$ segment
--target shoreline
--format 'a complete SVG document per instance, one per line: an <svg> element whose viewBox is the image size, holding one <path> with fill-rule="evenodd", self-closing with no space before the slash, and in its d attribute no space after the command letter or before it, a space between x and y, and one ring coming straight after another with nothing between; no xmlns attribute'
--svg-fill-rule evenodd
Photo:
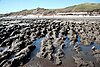
<svg viewBox="0 0 100 67"><path fill-rule="evenodd" d="M18 17L14 16L9 16L11 17L4 17L0 18L0 21L15 20L29 20L42 19L53 19L56 20L54 19L67 20L100 20L100 16L31 16L27 17L27 16Z"/></svg>

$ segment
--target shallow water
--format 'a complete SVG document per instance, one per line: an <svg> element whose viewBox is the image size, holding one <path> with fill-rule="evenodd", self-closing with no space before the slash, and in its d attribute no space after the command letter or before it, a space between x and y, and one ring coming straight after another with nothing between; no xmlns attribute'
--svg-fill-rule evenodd
<svg viewBox="0 0 100 67"><path fill-rule="evenodd" d="M65 54L63 58L62 59L62 63L61 67L62 67L63 64L63 67L76 67L76 65L73 58L72 57L76 55L78 55L76 51L74 51L74 45L70 45L70 41L69 41L67 36L66 35L65 46L63 49L64 54ZM92 54L91 50L92 46L94 46L98 49L100 49L100 45L99 45L95 43L93 44L92 44L88 46L81 45L79 44L79 45L81 49L80 56L86 61L90 61L94 62L94 63L96 67L100 67L100 64L96 62L96 60L94 56ZM32 52L31 57L33 59L37 58L36 57L36 54L40 51L41 43L41 42L43 38L39 38L41 39L35 39L37 40L32 43L36 46L36 49ZM78 37L78 43L81 43L80 42L80 37ZM55 65L53 63L51 66L51 67ZM33 62L35 61L33 60L32 60ZM49 63L47 64L51 64L51 63ZM46 62L45 61L45 63L46 63Z"/></svg>
<svg viewBox="0 0 100 67"><path fill-rule="evenodd" d="M33 52L32 51L31 58L34 58L39 51L40 51L41 43L41 42L43 38L37 38L33 43L33 45L37 46L36 47L34 51Z"/></svg>
<svg viewBox="0 0 100 67"><path fill-rule="evenodd" d="M0 52L4 50L6 48L0 47Z"/></svg>

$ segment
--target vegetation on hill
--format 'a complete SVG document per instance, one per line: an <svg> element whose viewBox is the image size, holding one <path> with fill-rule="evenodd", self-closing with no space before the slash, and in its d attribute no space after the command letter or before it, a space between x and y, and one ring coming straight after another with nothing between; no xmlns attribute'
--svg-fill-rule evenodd
<svg viewBox="0 0 100 67"><path fill-rule="evenodd" d="M77 5L76 5L64 8L67 9L69 11L77 11L81 12L86 11L92 11L98 9L100 9L100 3L85 3Z"/></svg>
<svg viewBox="0 0 100 67"><path fill-rule="evenodd" d="M18 15L25 15L32 14L36 15L39 14L46 15L50 15L58 13L62 13L71 12L90 12L95 11L100 12L100 3L82 3L84 4L73 5L75 6L70 6L65 8L55 9L51 9L39 8L28 10L27 9L17 12L13 12L6 14L0 14L0 17L3 16Z"/></svg>

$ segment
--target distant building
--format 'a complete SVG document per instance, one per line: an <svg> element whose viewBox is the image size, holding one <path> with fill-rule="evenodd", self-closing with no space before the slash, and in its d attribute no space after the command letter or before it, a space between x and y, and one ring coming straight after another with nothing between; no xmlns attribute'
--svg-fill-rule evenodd
<svg viewBox="0 0 100 67"><path fill-rule="evenodd" d="M73 15L78 16L82 15L83 16L89 15L89 13L87 12L68 12L66 13L57 13L57 15L66 16Z"/></svg>
<svg viewBox="0 0 100 67"><path fill-rule="evenodd" d="M61 13L57 13L58 17L59 15L62 16L100 16L100 11L92 11L90 12L73 12Z"/></svg>

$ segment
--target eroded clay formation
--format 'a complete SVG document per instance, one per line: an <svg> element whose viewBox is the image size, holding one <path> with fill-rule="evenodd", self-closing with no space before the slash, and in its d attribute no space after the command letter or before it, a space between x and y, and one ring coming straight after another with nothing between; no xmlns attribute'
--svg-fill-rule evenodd
<svg viewBox="0 0 100 67"><path fill-rule="evenodd" d="M25 60L27 57L28 59L32 51L36 48L37 48L33 43L36 39L37 38L43 38L43 40L41 42L40 52L39 53L38 52L36 56L40 58L46 58L51 61L55 61L53 62L57 65L63 64L62 63L61 57L62 59L64 56L63 47L64 49L66 37L68 37L68 39L70 42L70 46L74 46L73 49L77 52L75 53L80 53L81 49L82 48L78 45L90 45L92 43L97 42L95 43L100 44L100 25L99 21L97 24L94 20L94 22L90 22L86 21L87 22L81 21L74 21L72 22L64 20L54 20L40 19L42 20L24 21L19 21L15 23L11 23L14 21L0 21L0 48L4 48L1 50L0 51L0 67L14 67L18 66L23 65L26 63ZM85 61L81 58L80 57L76 57L74 56L73 58L78 67L83 66L94 67L94 64L91 62ZM92 47L91 50L96 58L100 58L100 50L98 50L94 47ZM78 43L78 37L80 37L80 43ZM100 61L99 59L98 61Z"/></svg>

